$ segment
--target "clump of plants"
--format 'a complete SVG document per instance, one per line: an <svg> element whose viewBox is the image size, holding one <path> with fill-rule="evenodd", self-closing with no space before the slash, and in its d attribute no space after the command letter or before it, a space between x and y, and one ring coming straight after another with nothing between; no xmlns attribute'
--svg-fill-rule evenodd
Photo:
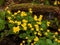
<svg viewBox="0 0 60 45"><path fill-rule="evenodd" d="M47 20L45 20L43 19L44 15L40 14L37 18L37 15L33 14L32 8L30 8L29 7L28 12L18 10L18 11L13 13L9 10L4 10L6 11L1 14L2 13L0 13L2 17L1 16L0 23L1 25L0 30L1 34L0 32L0 37L2 40L2 37L10 35L17 35L20 39L24 39L20 42L20 45L25 45L23 44L28 45L60 45L60 40L59 33L57 32L51 32L49 28L48 30L48 27L51 26L51 21ZM58 29L57 29L60 33L60 28ZM32 17L32 15L33 15L33 16ZM3 18L4 18L4 19L3 20ZM4 31L1 31L2 30Z"/></svg>

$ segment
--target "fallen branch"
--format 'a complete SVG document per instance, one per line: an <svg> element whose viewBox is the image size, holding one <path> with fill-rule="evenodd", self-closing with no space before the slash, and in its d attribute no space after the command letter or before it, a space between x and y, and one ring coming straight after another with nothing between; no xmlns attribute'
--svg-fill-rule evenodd
<svg viewBox="0 0 60 45"><path fill-rule="evenodd" d="M21 3L23 4L18 4L10 5L9 8L12 12L12 10L17 10L28 11L29 8L32 8L33 12L40 12L38 11L43 12L57 12L59 9L59 7L54 6L42 5L38 4L26 3Z"/></svg>

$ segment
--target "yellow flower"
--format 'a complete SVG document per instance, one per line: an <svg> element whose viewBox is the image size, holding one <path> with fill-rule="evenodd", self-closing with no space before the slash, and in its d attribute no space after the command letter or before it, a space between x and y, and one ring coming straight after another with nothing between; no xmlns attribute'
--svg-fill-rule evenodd
<svg viewBox="0 0 60 45"><path fill-rule="evenodd" d="M17 12L15 12L14 15L17 15Z"/></svg>
<svg viewBox="0 0 60 45"><path fill-rule="evenodd" d="M21 11L19 9L17 13L20 13Z"/></svg>
<svg viewBox="0 0 60 45"><path fill-rule="evenodd" d="M22 11L21 14L21 16L27 16L26 12Z"/></svg>
<svg viewBox="0 0 60 45"><path fill-rule="evenodd" d="M41 22L43 15L40 15L38 19L38 21L40 21Z"/></svg>
<svg viewBox="0 0 60 45"><path fill-rule="evenodd" d="M55 41L58 41L57 37L56 39L55 37Z"/></svg>
<svg viewBox="0 0 60 45"><path fill-rule="evenodd" d="M20 29L18 25L17 27L13 27L13 32L15 33L20 31Z"/></svg>
<svg viewBox="0 0 60 45"><path fill-rule="evenodd" d="M40 25L43 23L41 22L35 22Z"/></svg>
<svg viewBox="0 0 60 45"><path fill-rule="evenodd" d="M47 22L47 26L50 26L50 22L48 20Z"/></svg>
<svg viewBox="0 0 60 45"><path fill-rule="evenodd" d="M19 22L17 21L16 19L15 23Z"/></svg>
<svg viewBox="0 0 60 45"><path fill-rule="evenodd" d="M28 37L25 38L28 39Z"/></svg>
<svg viewBox="0 0 60 45"><path fill-rule="evenodd" d="M37 34L37 32L34 32L34 34Z"/></svg>
<svg viewBox="0 0 60 45"><path fill-rule="evenodd" d="M36 44L35 40L34 43L35 44Z"/></svg>
<svg viewBox="0 0 60 45"><path fill-rule="evenodd" d="M42 36L43 35L39 32L38 31L38 35Z"/></svg>
<svg viewBox="0 0 60 45"><path fill-rule="evenodd" d="M36 36L35 38L34 38L35 43L36 42L40 39Z"/></svg>
<svg viewBox="0 0 60 45"><path fill-rule="evenodd" d="M32 8L29 8L29 12L32 13Z"/></svg>
<svg viewBox="0 0 60 45"><path fill-rule="evenodd" d="M21 25L21 22L19 21L16 23L19 25Z"/></svg>
<svg viewBox="0 0 60 45"><path fill-rule="evenodd" d="M23 45L23 43L20 43L20 45Z"/></svg>
<svg viewBox="0 0 60 45"><path fill-rule="evenodd" d="M38 20L36 15L34 15L34 20L37 21Z"/></svg>
<svg viewBox="0 0 60 45"><path fill-rule="evenodd" d="M28 23L28 25L31 29L32 28L32 24Z"/></svg>
<svg viewBox="0 0 60 45"><path fill-rule="evenodd" d="M28 21L25 19L22 20L23 23L27 23Z"/></svg>
<svg viewBox="0 0 60 45"><path fill-rule="evenodd" d="M47 37L48 33L47 32L44 33Z"/></svg>
<svg viewBox="0 0 60 45"><path fill-rule="evenodd" d="M35 28L31 28L32 32L34 29Z"/></svg>
<svg viewBox="0 0 60 45"><path fill-rule="evenodd" d="M27 27L23 27L24 30L27 30Z"/></svg>
<svg viewBox="0 0 60 45"><path fill-rule="evenodd" d="M8 20L11 20L11 17L8 17Z"/></svg>
<svg viewBox="0 0 60 45"><path fill-rule="evenodd" d="M34 45L34 43L31 43L31 45Z"/></svg>
<svg viewBox="0 0 60 45"><path fill-rule="evenodd" d="M57 0L55 0L54 5L57 5Z"/></svg>
<svg viewBox="0 0 60 45"><path fill-rule="evenodd" d="M24 23L20 25L23 27L27 27L25 26L28 24Z"/></svg>
<svg viewBox="0 0 60 45"><path fill-rule="evenodd" d="M47 32L50 32L49 28L48 30L47 28Z"/></svg>
<svg viewBox="0 0 60 45"><path fill-rule="evenodd" d="M53 37L54 38L56 38L54 34Z"/></svg>
<svg viewBox="0 0 60 45"><path fill-rule="evenodd" d="M29 8L29 11L33 10L31 9L33 8Z"/></svg>
<svg viewBox="0 0 60 45"><path fill-rule="evenodd" d="M58 40L58 43L60 43L60 40Z"/></svg>
<svg viewBox="0 0 60 45"><path fill-rule="evenodd" d="M31 40L28 40L28 42L31 42Z"/></svg>
<svg viewBox="0 0 60 45"><path fill-rule="evenodd" d="M58 35L58 32L55 32L55 35Z"/></svg>
<svg viewBox="0 0 60 45"><path fill-rule="evenodd" d="M18 23L16 24L21 25L21 21L15 21L15 23Z"/></svg>
<svg viewBox="0 0 60 45"><path fill-rule="evenodd" d="M60 29L57 30L60 32Z"/></svg>
<svg viewBox="0 0 60 45"><path fill-rule="evenodd" d="M41 28L39 29L43 31L43 28Z"/></svg>
<svg viewBox="0 0 60 45"><path fill-rule="evenodd" d="M59 0L58 3L59 4L60 4Z"/></svg>
<svg viewBox="0 0 60 45"><path fill-rule="evenodd" d="M6 7L5 10L6 10L10 7Z"/></svg>
<svg viewBox="0 0 60 45"><path fill-rule="evenodd" d="M10 14L11 14L10 10L7 10L7 13Z"/></svg>
<svg viewBox="0 0 60 45"><path fill-rule="evenodd" d="M36 31L39 31L39 28L36 28Z"/></svg>
<svg viewBox="0 0 60 45"><path fill-rule="evenodd" d="M37 24L34 25L36 29L37 28L40 26Z"/></svg>
<svg viewBox="0 0 60 45"><path fill-rule="evenodd" d="M22 42L23 43L25 43L24 39Z"/></svg>
<svg viewBox="0 0 60 45"><path fill-rule="evenodd" d="M14 17L14 15L10 15L13 17Z"/></svg>
<svg viewBox="0 0 60 45"><path fill-rule="evenodd" d="M9 20L10 23L14 23L14 21L13 20Z"/></svg>

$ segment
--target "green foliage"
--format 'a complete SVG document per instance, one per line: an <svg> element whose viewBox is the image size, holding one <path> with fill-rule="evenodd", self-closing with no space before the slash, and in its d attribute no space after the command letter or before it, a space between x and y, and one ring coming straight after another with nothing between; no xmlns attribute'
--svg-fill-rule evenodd
<svg viewBox="0 0 60 45"><path fill-rule="evenodd" d="M0 6L2 6L4 4L4 0L0 0Z"/></svg>
<svg viewBox="0 0 60 45"><path fill-rule="evenodd" d="M0 20L0 30L3 30L5 27L5 21L1 19Z"/></svg>

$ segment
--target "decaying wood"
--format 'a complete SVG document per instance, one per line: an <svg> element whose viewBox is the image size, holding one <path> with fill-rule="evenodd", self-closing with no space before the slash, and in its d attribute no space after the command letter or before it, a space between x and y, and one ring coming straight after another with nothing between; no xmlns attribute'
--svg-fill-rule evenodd
<svg viewBox="0 0 60 45"><path fill-rule="evenodd" d="M59 7L54 6L42 5L38 4L26 3L21 3L23 4L18 4L10 5L9 8L11 10L17 10L28 11L29 8L33 8L31 9L35 12L40 12L38 11L43 12L55 12L59 11Z"/></svg>

